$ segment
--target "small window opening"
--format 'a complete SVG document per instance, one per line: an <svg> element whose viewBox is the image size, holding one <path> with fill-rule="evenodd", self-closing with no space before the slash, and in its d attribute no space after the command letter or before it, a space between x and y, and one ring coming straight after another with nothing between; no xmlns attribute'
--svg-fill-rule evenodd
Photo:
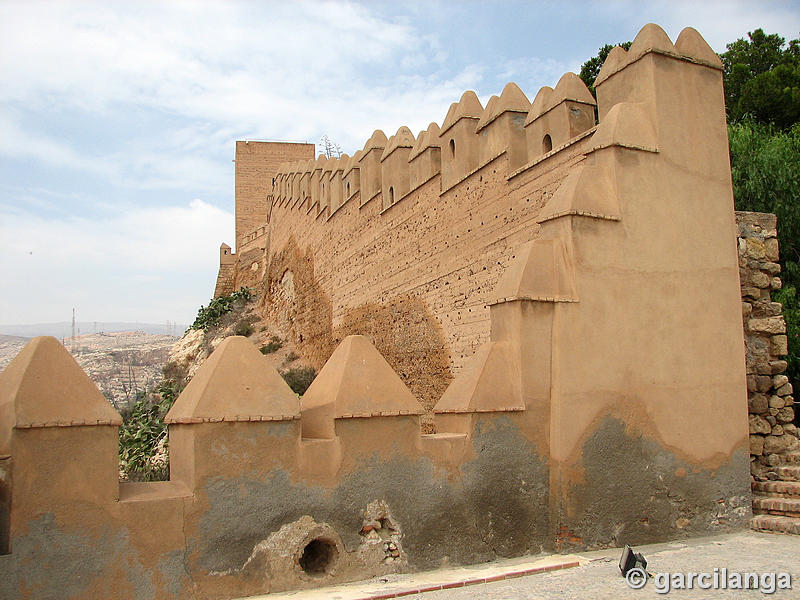
<svg viewBox="0 0 800 600"><path fill-rule="evenodd" d="M454 139L451 139L449 143L450 150L451 154L451 157L455 157L455 147L456 147Z"/></svg>
<svg viewBox="0 0 800 600"><path fill-rule="evenodd" d="M321 577L328 574L334 566L338 556L338 549L333 541L323 538L317 538L310 541L305 547L299 559L299 564L304 572L312 576Z"/></svg>
<svg viewBox="0 0 800 600"><path fill-rule="evenodd" d="M394 203L394 192L393 187L390 186L389 191L389 203L392 204Z"/></svg>
<svg viewBox="0 0 800 600"><path fill-rule="evenodd" d="M545 153L550 152L552 149L552 140L550 135L546 134L544 137L542 144L544 154Z"/></svg>
<svg viewBox="0 0 800 600"><path fill-rule="evenodd" d="M350 192L350 186L349 182L347 183L346 184L346 193L349 198Z"/></svg>

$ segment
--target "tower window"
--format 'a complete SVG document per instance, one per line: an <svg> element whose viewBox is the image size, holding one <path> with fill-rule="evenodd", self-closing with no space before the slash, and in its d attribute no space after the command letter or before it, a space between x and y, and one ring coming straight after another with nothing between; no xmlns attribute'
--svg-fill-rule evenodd
<svg viewBox="0 0 800 600"><path fill-rule="evenodd" d="M543 153L546 153L551 151L553 146L551 136L548 134L546 134L543 139L542 145L543 149Z"/></svg>

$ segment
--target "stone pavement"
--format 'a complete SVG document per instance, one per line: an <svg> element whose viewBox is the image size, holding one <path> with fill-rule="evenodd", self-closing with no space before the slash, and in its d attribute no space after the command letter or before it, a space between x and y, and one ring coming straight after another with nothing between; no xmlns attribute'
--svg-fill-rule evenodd
<svg viewBox="0 0 800 600"><path fill-rule="evenodd" d="M572 555L558 555L520 558L461 568L445 569L422 573L398 575L340 586L253 597L262 600L372 600L397 597L422 600L515 599L640 599L671 597L706 600L713 599L764 598L760 590L698 589L696 580L694 589L672 589L665 593L663 577L659 593L656 578L651 578L643 590L630 589L620 574L617 564L621 554L620 548ZM647 570L655 576L659 573L715 573L727 568L727 573L790 573L793 590L777 590L765 597L780 599L800 599L800 536L770 534L752 531L744 531L731 534L636 547L648 561ZM415 592L422 589L433 589L422 593ZM533 574L522 575L527 570Z"/></svg>

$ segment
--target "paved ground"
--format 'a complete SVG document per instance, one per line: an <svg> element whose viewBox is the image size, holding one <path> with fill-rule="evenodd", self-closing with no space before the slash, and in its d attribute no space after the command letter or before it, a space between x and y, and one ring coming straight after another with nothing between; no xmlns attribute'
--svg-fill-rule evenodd
<svg viewBox="0 0 800 600"><path fill-rule="evenodd" d="M529 557L480 565L471 568L443 570L417 574L392 576L383 580L374 580L324 589L260 596L266 600L312 600L318 598L332 600L356 600L395 597L423 600L514 599L641 599L670 597L692 599L718 599L759 598L800 599L800 536L779 535L746 531L729 535L638 547L637 551L643 553L648 562L647 570L655 576L640 590L629 588L616 566L622 551L614 549L567 556ZM793 590L779 590L765 594L758 590L705 590L696 588L665 590L662 573L714 573L714 568L721 574L724 567L729 572L790 573ZM541 570L575 562L581 563L575 567L443 590L409 594L410 591L438 584L450 584L489 577L495 579L504 574L537 568Z"/></svg>

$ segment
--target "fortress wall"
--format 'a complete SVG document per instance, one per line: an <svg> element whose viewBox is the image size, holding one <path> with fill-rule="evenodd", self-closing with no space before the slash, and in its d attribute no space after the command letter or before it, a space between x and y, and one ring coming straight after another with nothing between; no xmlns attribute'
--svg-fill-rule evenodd
<svg viewBox="0 0 800 600"><path fill-rule="evenodd" d="M117 483L117 428L121 421L67 352L54 338L35 338L0 376L0 440L6 505L11 507L6 553L0 556L0 597L12 599L35 597L219 599L298 589L438 566L444 560L457 564L485 561L495 556L538 553L547 546L547 479L542 457L530 448L514 415L486 414L475 420L473 435L421 436L419 418L423 408L366 338L351 335L341 343L301 401L246 337L227 337L207 360L167 414L170 440L170 482ZM313 542L330 544L334 553L321 572L307 571L301 560L306 548ZM504 485L519 491L515 495L496 494ZM320 437L307 437L313 427Z"/></svg>
<svg viewBox="0 0 800 600"><path fill-rule="evenodd" d="M488 302L493 289L517 247L536 236L538 212L585 150L589 140L586 136L559 150L509 179L509 156L504 152L443 193L438 175L384 209L381 192L363 205L359 194L343 205L331 217L315 218L278 201L270 219L270 260L292 244L313 264L313 283L309 284L308 293L320 296L309 303L308 311L292 316L294 341L321 366L329 355L342 327L349 333L369 333L393 366L403 373L402 365L444 357L447 363L443 369L421 376L417 369L405 375L423 394L421 398L427 406L436 401L443 388L429 383L459 372L465 361L490 335ZM419 330L414 321L420 315L398 310L397 301L411 296L428 315L427 323L440 330L435 348L400 347L389 339L388 330ZM272 299L271 289L297 261L289 259L272 264L266 284L268 312ZM378 307L389 308L392 318L381 326L366 322L359 316L368 308L374 312ZM319 327L332 333L332 341L315 336L311 331Z"/></svg>

